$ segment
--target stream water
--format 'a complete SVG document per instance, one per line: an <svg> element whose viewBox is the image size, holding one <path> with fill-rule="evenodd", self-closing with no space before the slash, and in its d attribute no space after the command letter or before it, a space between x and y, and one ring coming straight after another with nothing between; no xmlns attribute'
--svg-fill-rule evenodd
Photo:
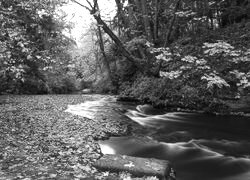
<svg viewBox="0 0 250 180"><path fill-rule="evenodd" d="M110 154L119 154L160 159L169 160L177 173L177 180L250 180L250 117L228 116L220 116L195 113L169 112L161 111L154 109L148 105L138 105L116 102L115 98L111 97L107 97L96 101L87 101L81 104L75 105L70 105L66 111L75 114L91 118L97 118L102 114L111 113L114 119L116 115L123 113L125 117L131 119L147 130L144 137L131 136L121 137L112 137L108 140L100 141L100 145L103 153Z"/></svg>

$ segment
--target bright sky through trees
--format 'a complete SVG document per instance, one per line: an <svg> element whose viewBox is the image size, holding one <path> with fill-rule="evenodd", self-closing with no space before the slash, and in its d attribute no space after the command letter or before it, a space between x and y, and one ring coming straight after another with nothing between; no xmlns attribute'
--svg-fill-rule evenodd
<svg viewBox="0 0 250 180"><path fill-rule="evenodd" d="M73 2L70 2L70 3L62 7L61 10L67 14L66 20L74 25L73 28L70 33L65 33L69 36L73 37L74 41L75 39L78 43L80 39L82 35L82 34L86 32L86 29L88 29L90 24L94 20L87 9L84 8ZM112 0L103 0L99 2L102 18L106 20L111 20L111 19L115 14L116 7L115 6L115 2ZM83 0L77 1L87 6L89 5Z"/></svg>

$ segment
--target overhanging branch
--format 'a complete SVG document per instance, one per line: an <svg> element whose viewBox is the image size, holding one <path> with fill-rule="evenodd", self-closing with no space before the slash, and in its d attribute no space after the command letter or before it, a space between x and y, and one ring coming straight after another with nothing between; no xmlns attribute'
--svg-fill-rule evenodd
<svg viewBox="0 0 250 180"><path fill-rule="evenodd" d="M83 7L89 11L92 12L92 11L93 10L88 7L80 3L75 0L73 0L71 1Z"/></svg>
<svg viewBox="0 0 250 180"><path fill-rule="evenodd" d="M124 56L131 62L136 66L137 66L139 70L143 69L140 64L140 60L132 55L124 46L124 45L121 41L113 32L108 26L102 19L99 13L95 13L96 10L98 10L98 5L97 0L94 0L94 6L95 7L91 6L96 9L91 9L80 3L75 0L71 0L86 9L90 10L89 11L93 16L96 20L98 24L99 25L101 26L105 33L107 33L109 36L115 43L121 51L123 56ZM87 1L89 4L88 0Z"/></svg>

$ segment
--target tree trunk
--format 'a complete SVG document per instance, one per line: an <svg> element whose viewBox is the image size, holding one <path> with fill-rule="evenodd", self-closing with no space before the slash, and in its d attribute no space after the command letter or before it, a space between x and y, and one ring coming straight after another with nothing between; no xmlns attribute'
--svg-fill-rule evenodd
<svg viewBox="0 0 250 180"><path fill-rule="evenodd" d="M144 24L145 31L147 38L151 43L153 39L151 30L149 18L148 15L149 17L147 6L146 0L141 0L141 7L142 13Z"/></svg>
<svg viewBox="0 0 250 180"><path fill-rule="evenodd" d="M134 57L124 46L122 42L120 40L113 32L108 26L102 19L98 11L97 6L98 8L97 0L94 0L94 6L90 4L90 5L92 9L91 9L80 3L74 0L72 0L76 3L81 6L90 11L90 12L96 20L99 26L101 26L105 33L107 33L109 36L115 43L121 51L122 55L126 57L130 62L138 68L138 70L143 71L143 69L139 63L138 58Z"/></svg>
<svg viewBox="0 0 250 180"><path fill-rule="evenodd" d="M164 47L168 46L166 45L169 44L170 36L172 32L173 28L176 18L176 14L175 13L177 12L180 1L181 0L177 0L174 10L173 16L171 20L169 28L167 33L165 42Z"/></svg>
<svg viewBox="0 0 250 180"><path fill-rule="evenodd" d="M138 33L137 29L136 28L136 24L138 24L137 19L135 17L133 8L134 4L132 4L129 0L128 2L128 19L129 17L128 21L129 20L128 24L130 29L130 33L128 34L130 39L131 39L136 36L138 35L135 33ZM137 32L135 32L136 30Z"/></svg>
<svg viewBox="0 0 250 180"><path fill-rule="evenodd" d="M131 62L140 70L144 69L140 66L140 65L137 60L138 58L135 57L128 51L127 50L124 46L122 42L120 40L112 31L107 25L101 18L100 16L94 14L94 17L100 26L102 26L103 29L105 33L107 33L109 36L116 44L121 51L123 55L124 56Z"/></svg>
<svg viewBox="0 0 250 180"><path fill-rule="evenodd" d="M107 80L111 82L112 83L111 73L110 66L105 53L104 44L102 34L100 27L101 26L96 27L98 28L99 44L100 48L103 58L103 63L107 73Z"/></svg>
<svg viewBox="0 0 250 180"><path fill-rule="evenodd" d="M118 24L118 34L119 38L121 34L121 30L120 26L123 25L126 29L127 25L126 19L125 17L122 10L123 9L123 5L120 0L115 0L117 8L117 12Z"/></svg>
<svg viewBox="0 0 250 180"><path fill-rule="evenodd" d="M159 24L158 20L159 8L160 0L155 0L155 9L154 24L154 38L153 38L155 43L156 42L158 41L158 28Z"/></svg>

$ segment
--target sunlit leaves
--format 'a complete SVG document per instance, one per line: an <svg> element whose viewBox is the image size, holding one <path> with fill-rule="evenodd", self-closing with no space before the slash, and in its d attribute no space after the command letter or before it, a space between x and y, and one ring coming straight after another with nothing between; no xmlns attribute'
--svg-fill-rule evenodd
<svg viewBox="0 0 250 180"><path fill-rule="evenodd" d="M167 69L162 69L159 76L173 80L179 78L191 78L195 75L198 80L202 80L210 91L213 91L215 86L220 89L225 88L230 88L229 80L236 82L237 87L246 88L250 87L249 80L249 73L240 72L236 69L233 71L227 72L222 74L223 69L233 65L232 63L248 62L250 59L250 50L240 50L236 48L230 44L224 41L218 41L214 43L204 43L200 50L202 50L201 54L191 55L187 54L182 56L182 51L178 47L166 48L161 47L159 48L151 48L151 52L155 57L156 60L162 60L167 63L168 66L173 68ZM189 79L192 81L197 81L194 79ZM230 74L235 75L230 77Z"/></svg>
<svg viewBox="0 0 250 180"><path fill-rule="evenodd" d="M190 10L188 11L179 11L175 13L178 17L188 17L196 15L196 12L194 12Z"/></svg>
<svg viewBox="0 0 250 180"><path fill-rule="evenodd" d="M184 56L181 60L185 62L192 63L196 62L198 60L197 57L192 56L188 55L186 56Z"/></svg>
<svg viewBox="0 0 250 180"><path fill-rule="evenodd" d="M239 70L233 70L235 71L230 71L229 73L234 75L237 79L238 80L237 85L239 87L245 88L250 87L250 80L249 82L250 78L250 72L246 73L242 72L237 71Z"/></svg>
<svg viewBox="0 0 250 180"><path fill-rule="evenodd" d="M198 65L203 65L207 64L207 61L206 60L202 58L203 59L196 59L195 63Z"/></svg>
<svg viewBox="0 0 250 180"><path fill-rule="evenodd" d="M154 57L158 60L163 60L167 62L173 60L171 58L167 58L166 55L162 54L160 54Z"/></svg>
<svg viewBox="0 0 250 180"><path fill-rule="evenodd" d="M218 41L215 43L204 43L202 48L203 48L205 56L211 61L211 63L214 61L220 62L217 60L223 61L225 65L226 64L235 63L248 62L249 60L248 50L240 49L242 50L237 50L235 47L228 43L224 41ZM226 81L226 80L213 73L209 73L211 74L206 74L200 79L205 80L207 80L208 84L207 83L208 88L213 88L211 87L216 86L220 88L225 87L229 87L229 85ZM238 81L237 82L236 86L245 88L249 86L249 82L248 81L249 77L247 73L241 72L237 69L234 69L236 70L226 72L228 77L230 74L234 75L235 81ZM222 59L220 58L223 57Z"/></svg>
<svg viewBox="0 0 250 180"><path fill-rule="evenodd" d="M219 88L226 87L230 87L230 85L223 79L217 75L213 73L209 73L211 74L206 74L200 78L202 79L200 80L205 80L209 83L207 83L207 88L210 89L211 89L215 86Z"/></svg>
<svg viewBox="0 0 250 180"><path fill-rule="evenodd" d="M160 71L160 76L163 77L170 79L175 79L179 77L182 73L182 71L176 70L178 71L174 71L166 72Z"/></svg>
<svg viewBox="0 0 250 180"><path fill-rule="evenodd" d="M235 63L246 62L250 62L250 49L246 49L248 50L241 52L241 53L240 55L236 54L238 55L232 58L234 59L230 60Z"/></svg>
<svg viewBox="0 0 250 180"><path fill-rule="evenodd" d="M227 53L230 53L233 49L234 51L234 47L229 44L229 43L222 41L218 40L217 43L204 43L203 48L207 50L204 51L204 54L211 56L224 53L223 55L227 55Z"/></svg>
<svg viewBox="0 0 250 180"><path fill-rule="evenodd" d="M167 48L162 47L158 48L152 48L150 51L150 53L155 54L155 58L158 60L162 60L167 62L173 60L172 55L173 57L172 51L171 53L170 48Z"/></svg>

